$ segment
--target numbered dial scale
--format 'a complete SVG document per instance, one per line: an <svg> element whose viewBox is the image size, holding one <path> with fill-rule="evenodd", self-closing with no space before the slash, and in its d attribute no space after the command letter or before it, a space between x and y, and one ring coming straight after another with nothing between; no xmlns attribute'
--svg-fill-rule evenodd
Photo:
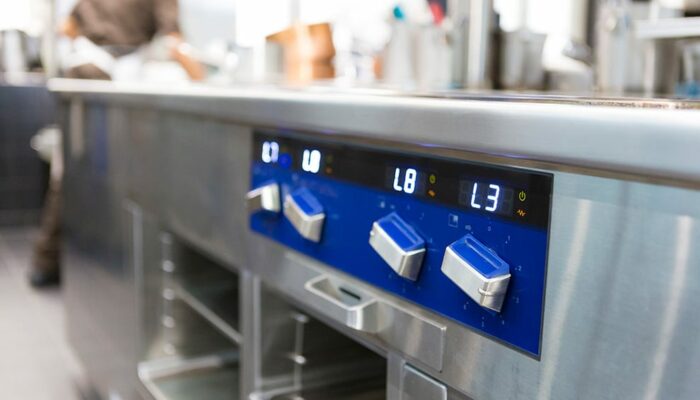
<svg viewBox="0 0 700 400"><path fill-rule="evenodd" d="M532 355L539 357L552 182L550 174L384 150L313 138L299 133L258 131L254 135L251 191L248 200L252 205L269 204L274 197L279 204L251 208L251 229L309 256Z"/></svg>

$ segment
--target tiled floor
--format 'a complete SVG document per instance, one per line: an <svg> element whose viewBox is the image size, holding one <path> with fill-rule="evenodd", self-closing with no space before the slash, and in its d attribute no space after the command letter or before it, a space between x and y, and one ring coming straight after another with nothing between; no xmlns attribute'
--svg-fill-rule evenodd
<svg viewBox="0 0 700 400"><path fill-rule="evenodd" d="M61 293L58 289L39 291L33 289L28 285L26 277L31 255L31 242L37 230L28 228L1 228L0 233L0 399L35 400L66 400L83 399L86 387L81 368L66 340L64 321L64 313Z"/></svg>

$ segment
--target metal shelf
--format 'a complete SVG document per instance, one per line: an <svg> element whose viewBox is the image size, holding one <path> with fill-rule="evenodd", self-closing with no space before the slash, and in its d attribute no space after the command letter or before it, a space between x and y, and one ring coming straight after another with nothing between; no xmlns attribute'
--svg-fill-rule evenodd
<svg viewBox="0 0 700 400"><path fill-rule="evenodd" d="M188 400L192 399L225 400L236 399L240 397L239 377L239 360L238 351L229 351L187 360L181 359L174 359L162 360L140 363L138 370L139 378L146 389L155 400Z"/></svg>
<svg viewBox="0 0 700 400"><path fill-rule="evenodd" d="M220 332L235 343L241 345L242 339L239 329L239 278L236 272L230 270L192 249L184 248L175 262L177 266L174 278L169 286L174 290L175 295Z"/></svg>
<svg viewBox="0 0 700 400"><path fill-rule="evenodd" d="M227 297L221 294L216 288L193 290L186 288L180 284L175 287L177 296L186 304L207 321L221 333L238 345L242 343L242 336L231 322L233 317L237 321L237 302L227 303L233 305L229 308L236 311L226 316L222 316L213 310L221 308L218 302Z"/></svg>
<svg viewBox="0 0 700 400"><path fill-rule="evenodd" d="M325 400L329 399L340 400L382 400L386 399L386 379L383 375L371 378L354 380L350 381L332 382L324 384L305 384L303 389L289 387L256 394L250 399L261 400Z"/></svg>

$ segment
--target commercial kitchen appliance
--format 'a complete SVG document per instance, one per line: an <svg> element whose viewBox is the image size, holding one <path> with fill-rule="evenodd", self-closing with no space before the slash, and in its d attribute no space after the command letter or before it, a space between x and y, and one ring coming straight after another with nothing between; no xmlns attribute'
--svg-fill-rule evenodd
<svg viewBox="0 0 700 400"><path fill-rule="evenodd" d="M168 88L59 80L50 85L60 98L65 134L66 294L70 338L99 392L111 398L390 399L694 399L700 360L698 298L700 167L700 121L697 103L666 100L471 95L464 93L412 94L327 88Z"/></svg>

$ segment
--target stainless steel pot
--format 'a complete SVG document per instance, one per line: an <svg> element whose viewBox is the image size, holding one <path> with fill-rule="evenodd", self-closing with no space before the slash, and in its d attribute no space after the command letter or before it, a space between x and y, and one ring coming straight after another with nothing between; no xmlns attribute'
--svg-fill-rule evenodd
<svg viewBox="0 0 700 400"><path fill-rule="evenodd" d="M20 30L13 29L0 31L0 72L8 72L12 73L19 72L27 72L35 62L39 60L40 40L30 36L26 33Z"/></svg>

